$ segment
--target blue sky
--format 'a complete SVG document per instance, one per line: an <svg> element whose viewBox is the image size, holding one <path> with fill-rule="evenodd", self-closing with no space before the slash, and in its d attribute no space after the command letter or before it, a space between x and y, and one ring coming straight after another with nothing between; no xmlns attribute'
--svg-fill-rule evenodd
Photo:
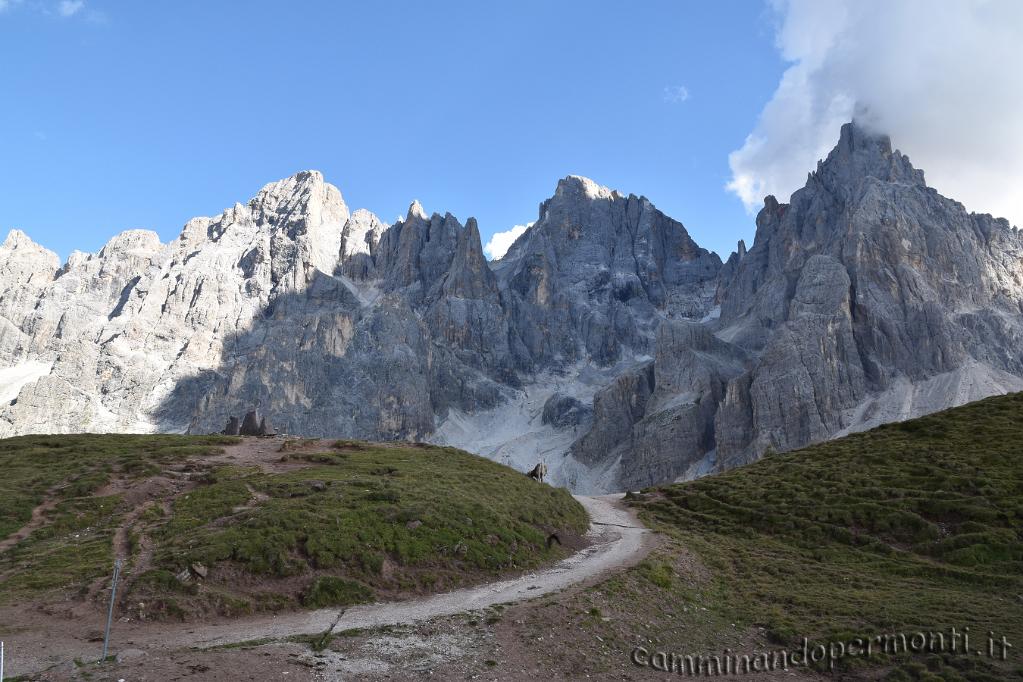
<svg viewBox="0 0 1023 682"><path fill-rule="evenodd" d="M94 251L120 230L143 227L171 240L192 215L213 215L252 196L264 184L304 169L318 169L341 190L350 208L369 208L389 223L417 198L428 210L478 218L483 238L536 218L537 208L564 175L580 174L622 191L647 195L661 210L682 221L700 244L727 256L739 238L753 237L753 218L725 186L731 176L727 154L742 145L786 68L775 48L773 19L762 2L365 2L114 2L110 0L0 0L0 232L16 227L64 257L74 248Z"/></svg>

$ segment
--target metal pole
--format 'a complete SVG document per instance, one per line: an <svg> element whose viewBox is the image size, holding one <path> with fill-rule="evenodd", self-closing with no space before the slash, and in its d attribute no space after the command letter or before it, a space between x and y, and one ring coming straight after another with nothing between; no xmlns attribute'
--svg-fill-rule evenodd
<svg viewBox="0 0 1023 682"><path fill-rule="evenodd" d="M0 640L0 682L2 682L4 675L4 643Z"/></svg>
<svg viewBox="0 0 1023 682"><path fill-rule="evenodd" d="M111 595L109 606L104 639L103 652L101 662L107 661L108 647L112 617L115 602L116 590L121 564L120 559L115 560L112 582Z"/></svg>

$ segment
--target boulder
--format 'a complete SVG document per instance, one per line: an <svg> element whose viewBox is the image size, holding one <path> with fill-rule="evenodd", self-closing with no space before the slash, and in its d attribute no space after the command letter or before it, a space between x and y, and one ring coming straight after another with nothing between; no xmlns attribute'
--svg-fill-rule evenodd
<svg viewBox="0 0 1023 682"><path fill-rule="evenodd" d="M231 416L228 420L226 427L222 432L223 435L227 435L236 436L240 434L240 420L235 416Z"/></svg>
<svg viewBox="0 0 1023 682"><path fill-rule="evenodd" d="M543 424L547 424L562 428L575 426L592 419L592 409L582 403L576 398L558 393L554 393L545 403L542 412L541 420Z"/></svg>
<svg viewBox="0 0 1023 682"><path fill-rule="evenodd" d="M270 424L269 419L265 416L261 418L258 430L258 435L263 436L275 436L276 432Z"/></svg>
<svg viewBox="0 0 1023 682"><path fill-rule="evenodd" d="M246 413L240 429L240 435L249 436L257 436L261 435L260 426L261 421L258 412L253 410Z"/></svg>

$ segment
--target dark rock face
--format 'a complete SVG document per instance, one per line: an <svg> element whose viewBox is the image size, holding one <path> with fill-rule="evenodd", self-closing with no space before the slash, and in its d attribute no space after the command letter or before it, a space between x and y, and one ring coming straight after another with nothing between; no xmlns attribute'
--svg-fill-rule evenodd
<svg viewBox="0 0 1023 682"><path fill-rule="evenodd" d="M575 427L592 419L592 409L573 397L556 393L548 399L544 405L540 423L549 424L558 427Z"/></svg>
<svg viewBox="0 0 1023 682"><path fill-rule="evenodd" d="M262 415L256 410L249 410L245 415L240 425L238 418L233 416L229 418L227 428L222 432L226 435L261 436L275 436L277 433L266 416Z"/></svg>
<svg viewBox="0 0 1023 682"><path fill-rule="evenodd" d="M232 415L228 420L227 426L225 428L222 432L223 435L240 435L240 430L241 426L238 418Z"/></svg>
<svg viewBox="0 0 1023 682"><path fill-rule="evenodd" d="M239 431L240 435L249 436L257 436L262 435L260 426L261 424L261 420L258 411L250 411L245 414Z"/></svg>
<svg viewBox="0 0 1023 682"><path fill-rule="evenodd" d="M647 362L622 374L609 385L596 394L593 407L594 419L592 428L572 446L572 454L581 461L588 464L595 464L610 453L615 453L619 456L632 445L632 426L642 418L655 387L654 362Z"/></svg>
<svg viewBox="0 0 1023 682"><path fill-rule="evenodd" d="M783 451L886 421L908 418L996 393L1023 388L1023 357L1015 350L1023 337L1021 261L1023 238L1004 221L966 212L962 205L938 195L887 138L848 123L837 146L786 205L769 196L757 219L756 241L747 253L742 246L723 266L717 293L721 318L703 326L663 323L657 343L654 396L641 389L629 398L648 406L630 431L630 446L621 451L621 483L630 488L690 474L699 464L721 470L756 459L769 449Z"/></svg>
<svg viewBox="0 0 1023 682"><path fill-rule="evenodd" d="M494 266L507 298L512 329L526 362L535 367L558 365L588 357L605 366L620 358L625 348L641 354L651 349L654 332L662 317L702 317L711 306L721 259L696 245L681 224L660 213L645 197L625 196L580 177L571 176L559 182L555 195L540 206L539 220L512 245L505 257Z"/></svg>

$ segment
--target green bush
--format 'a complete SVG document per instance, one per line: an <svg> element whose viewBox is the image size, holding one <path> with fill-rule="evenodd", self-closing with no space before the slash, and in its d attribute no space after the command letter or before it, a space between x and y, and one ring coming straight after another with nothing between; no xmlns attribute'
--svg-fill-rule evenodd
<svg viewBox="0 0 1023 682"><path fill-rule="evenodd" d="M352 581L333 576L322 576L317 578L307 587L302 596L302 604L309 608L319 608L331 606L345 606L372 601L373 592L368 587Z"/></svg>

